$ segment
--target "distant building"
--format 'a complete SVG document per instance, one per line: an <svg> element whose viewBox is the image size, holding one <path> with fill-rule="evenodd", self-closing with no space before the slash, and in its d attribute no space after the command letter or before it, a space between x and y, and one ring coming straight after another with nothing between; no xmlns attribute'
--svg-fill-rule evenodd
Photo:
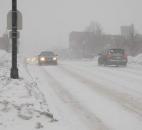
<svg viewBox="0 0 142 130"><path fill-rule="evenodd" d="M107 48L109 48L118 46L117 42L118 43L122 43L122 36L120 35L96 35L92 32L76 32L74 31L70 33L69 40L69 46L71 51L72 49L73 55L75 55L81 57L93 57L98 53L103 50Z"/></svg>
<svg viewBox="0 0 142 130"><path fill-rule="evenodd" d="M134 29L134 25L133 24L129 26L121 26L121 34L124 38L128 39L133 37L135 32Z"/></svg>
<svg viewBox="0 0 142 130"><path fill-rule="evenodd" d="M105 49L112 48L121 48L125 49L128 54L133 56L139 53L142 53L142 35L138 34L135 34L134 27L134 25L130 25L130 26L120 26L121 34L116 35L106 34L96 35L92 32L78 32L74 31L70 33L69 38L69 49L71 50L72 54L74 57L83 58L87 58L92 57L99 53L100 52Z"/></svg>

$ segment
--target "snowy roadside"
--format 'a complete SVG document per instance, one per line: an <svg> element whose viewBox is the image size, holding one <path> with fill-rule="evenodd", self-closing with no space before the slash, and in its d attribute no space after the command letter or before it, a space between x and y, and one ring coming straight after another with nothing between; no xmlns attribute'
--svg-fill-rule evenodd
<svg viewBox="0 0 142 130"><path fill-rule="evenodd" d="M43 95L38 88L37 83L31 80L27 80L26 70L19 65L19 69L22 76L20 79L16 80L9 78L10 63L8 54L6 54L4 58L1 58L0 63L0 129L5 130L19 130L17 129L24 130L33 130L41 128L45 128L48 127L49 122L51 122L55 121L55 120L49 110L48 105ZM4 56L3 55L0 50L0 55Z"/></svg>
<svg viewBox="0 0 142 130"><path fill-rule="evenodd" d="M130 65L131 64L138 64L142 65L142 54L140 54L134 57L130 56L128 57Z"/></svg>

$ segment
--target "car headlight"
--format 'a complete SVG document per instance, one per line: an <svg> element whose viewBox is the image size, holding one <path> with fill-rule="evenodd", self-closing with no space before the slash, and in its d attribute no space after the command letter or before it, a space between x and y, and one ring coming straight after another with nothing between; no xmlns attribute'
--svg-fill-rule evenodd
<svg viewBox="0 0 142 130"><path fill-rule="evenodd" d="M27 57L26 62L30 62L30 60L32 59L28 58Z"/></svg>
<svg viewBox="0 0 142 130"><path fill-rule="evenodd" d="M55 57L53 57L53 60L57 60L57 58Z"/></svg>
<svg viewBox="0 0 142 130"><path fill-rule="evenodd" d="M36 57L33 57L32 60L32 62L35 62L36 61Z"/></svg>
<svg viewBox="0 0 142 130"><path fill-rule="evenodd" d="M41 57L40 59L41 61L45 61L45 57Z"/></svg>

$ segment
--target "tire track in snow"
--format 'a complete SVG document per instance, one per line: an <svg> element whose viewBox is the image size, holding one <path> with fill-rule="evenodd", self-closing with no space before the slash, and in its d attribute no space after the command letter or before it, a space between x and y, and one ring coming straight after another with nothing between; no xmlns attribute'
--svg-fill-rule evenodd
<svg viewBox="0 0 142 130"><path fill-rule="evenodd" d="M44 70L44 74L45 72L48 79L48 82L52 87L59 98L71 108L77 115L84 124L86 124L86 125L88 129L86 130L111 130L109 129L108 129L106 125L97 117L92 113L89 111L77 101L78 100L74 98L71 93L64 88L60 82L49 73L48 73L45 68Z"/></svg>
<svg viewBox="0 0 142 130"><path fill-rule="evenodd" d="M116 101L127 110L129 110L129 111L134 113L138 115L138 117L142 118L142 104L141 104L135 100L130 96L113 90L101 85L92 80L88 79L87 77L83 76L78 73L76 72L78 71L71 70L68 68L62 65L62 66L59 67L64 71L64 72L80 82L84 84L86 84L86 86L91 88L93 91L97 91L102 94L107 96L108 97L112 100Z"/></svg>
<svg viewBox="0 0 142 130"><path fill-rule="evenodd" d="M97 68L101 71L104 71L117 76L117 77L121 77L121 80L123 76L125 80L127 78L129 77L129 79L136 79L137 81L141 81L142 79L140 75L135 72L129 72L131 71L127 69L123 69L122 71L122 68L114 69L116 68L112 69L112 67L110 70L110 67L99 67Z"/></svg>
<svg viewBox="0 0 142 130"><path fill-rule="evenodd" d="M135 79L132 79L136 77L127 76L129 75L127 73L127 75L123 73L122 75L120 72L119 72L115 70L114 69L115 73L113 71L106 68L100 68L101 67L97 68L97 70L97 72L95 68L94 71L97 75L97 77L99 77L101 79L107 80L111 82L112 84L116 84L116 83L120 86L118 87L125 88L130 91L134 93L134 92L141 97L142 93L140 90L141 90L141 81L142 79L139 75L139 78L135 80L137 80L137 82L133 80ZM90 72L90 74L93 74L91 75L96 76L92 71L91 72L89 68L88 70L85 66L81 66L77 67L73 65L67 65L73 68L78 69L82 71L86 70ZM111 76L113 75L112 79L113 77L117 77L118 80L119 78L119 82L114 81L108 77L111 75ZM139 86L137 85L137 87L134 87L130 86L132 87L129 86L128 88L127 84L131 81L132 81L131 86L133 83L133 85L139 84ZM104 78L104 74L110 75L107 77L105 76ZM98 69L101 71L99 72L98 70ZM100 72L104 72L102 73L100 73ZM129 79L127 78L129 77Z"/></svg>
<svg viewBox="0 0 142 130"><path fill-rule="evenodd" d="M135 69L129 65L128 64L127 68L122 70L122 69L119 71L127 72L134 75L134 73L137 77L138 75L141 76L142 74L141 70L140 72L139 69ZM141 69L142 69L142 68L141 67Z"/></svg>

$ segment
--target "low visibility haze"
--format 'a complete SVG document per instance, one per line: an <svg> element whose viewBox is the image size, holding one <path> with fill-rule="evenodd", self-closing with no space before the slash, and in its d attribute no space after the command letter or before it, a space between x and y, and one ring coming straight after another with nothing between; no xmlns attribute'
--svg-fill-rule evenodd
<svg viewBox="0 0 142 130"><path fill-rule="evenodd" d="M0 130L142 130L142 19L141 15L142 9L142 0L0 0ZM21 13L23 17L23 29L20 25L22 20L16 20L21 18Z"/></svg>
<svg viewBox="0 0 142 130"><path fill-rule="evenodd" d="M142 2L141 0L59 0L61 1L55 0L18 0L18 9L22 12L23 16L23 29L21 32L21 40L20 38L21 43L20 47L22 53L31 54L35 54L42 50L46 49L61 48L67 48L68 46L69 33L73 31L82 31L88 26L91 21L96 21L101 24L104 33L115 34L120 34L120 25L127 25L134 24L137 32L142 33L142 19L140 15ZM1 36L6 30L6 17L7 13L11 8L11 0L0 0L0 28Z"/></svg>

